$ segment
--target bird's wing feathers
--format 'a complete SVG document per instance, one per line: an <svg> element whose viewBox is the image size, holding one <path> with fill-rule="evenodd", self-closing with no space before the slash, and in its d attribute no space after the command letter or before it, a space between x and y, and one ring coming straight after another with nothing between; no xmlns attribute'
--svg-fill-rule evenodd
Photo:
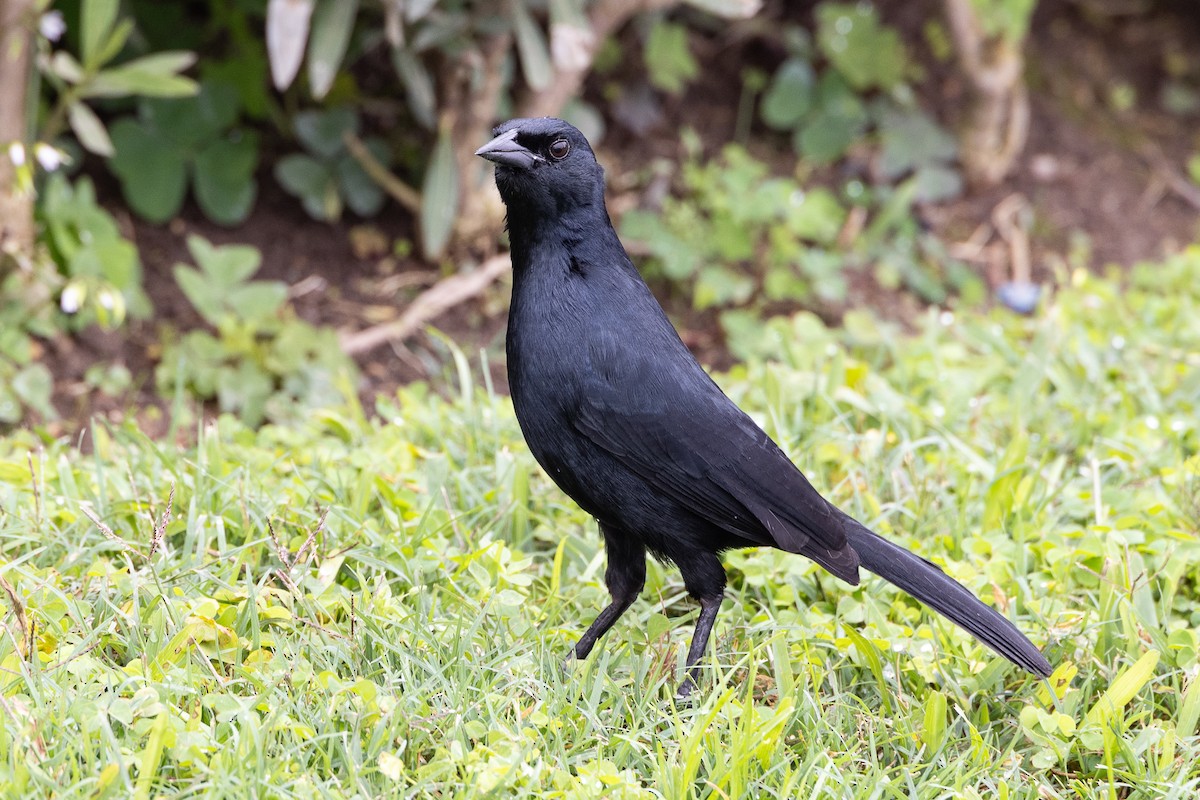
<svg viewBox="0 0 1200 800"><path fill-rule="evenodd" d="M732 403L689 357L691 370L683 370L672 359L632 353L623 343L607 336L591 348L593 370L579 398L574 419L575 429L623 463L657 491L671 497L716 526L753 542L807 555L841 577L857 583L857 562L839 517L771 439L754 422Z"/></svg>

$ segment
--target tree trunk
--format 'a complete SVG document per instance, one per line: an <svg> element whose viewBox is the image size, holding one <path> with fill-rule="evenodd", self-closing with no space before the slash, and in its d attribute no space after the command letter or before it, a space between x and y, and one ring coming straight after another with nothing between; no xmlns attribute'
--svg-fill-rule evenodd
<svg viewBox="0 0 1200 800"><path fill-rule="evenodd" d="M945 0L946 16L962 72L967 81L970 97L960 132L960 157L967 180L972 186L983 187L997 184L1010 172L1027 139L1030 113L1027 93L1023 80L1023 41L985 34L972 0Z"/></svg>
<svg viewBox="0 0 1200 800"><path fill-rule="evenodd" d="M27 140L27 94L32 57L35 0L0 0L0 252L26 256L31 252L34 241L33 198L31 193L19 190L9 148L12 143L20 143L26 159L32 159Z"/></svg>

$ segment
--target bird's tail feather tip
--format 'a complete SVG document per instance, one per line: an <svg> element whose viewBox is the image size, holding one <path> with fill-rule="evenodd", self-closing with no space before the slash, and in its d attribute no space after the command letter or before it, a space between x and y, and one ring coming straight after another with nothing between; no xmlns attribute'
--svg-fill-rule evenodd
<svg viewBox="0 0 1200 800"><path fill-rule="evenodd" d="M846 528L851 545L857 552L862 567L878 575L966 630L1007 660L1040 677L1049 677L1054 671L1043 653L1009 620L982 602L972 593L933 564L903 548L879 536L848 516Z"/></svg>

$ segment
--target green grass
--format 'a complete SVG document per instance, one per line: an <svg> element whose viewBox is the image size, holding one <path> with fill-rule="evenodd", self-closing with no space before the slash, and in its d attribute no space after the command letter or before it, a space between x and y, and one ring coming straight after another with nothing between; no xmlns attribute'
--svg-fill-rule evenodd
<svg viewBox="0 0 1200 800"><path fill-rule="evenodd" d="M294 427L248 430L229 417L197 431L194 447L147 440L132 426L91 431L91 453L23 431L0 441L0 574L10 588L0 592L0 795L8 797L370 797L1191 798L1200 793L1198 653L1200 649L1200 249L1113 282L1076 274L1036 320L1000 313L930 314L914 333L901 334L860 315L833 331L806 315L763 326L764 347L779 359L739 368L720 380L831 497L881 531L937 562L1017 622L1056 663L1060 698L874 577L848 588L800 557L764 550L729 554L730 586L697 704L678 708L671 699L696 612L675 571L652 563L646 592L590 659L563 669L562 656L606 601L602 550L593 524L545 478L523 445L509 402L473 384L464 358L449 399L418 385L380 403L378 419L346 405Z"/></svg>

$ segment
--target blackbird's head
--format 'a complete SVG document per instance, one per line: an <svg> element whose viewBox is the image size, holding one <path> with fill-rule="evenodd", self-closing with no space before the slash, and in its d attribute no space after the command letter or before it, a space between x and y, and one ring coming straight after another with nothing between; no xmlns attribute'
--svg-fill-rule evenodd
<svg viewBox="0 0 1200 800"><path fill-rule="evenodd" d="M494 138L475 153L496 164L496 185L512 217L514 211L534 211L544 214L560 214L568 210L603 202L603 173L588 142L581 132L567 122L554 118L545 117L530 119L512 119L493 129Z"/></svg>

